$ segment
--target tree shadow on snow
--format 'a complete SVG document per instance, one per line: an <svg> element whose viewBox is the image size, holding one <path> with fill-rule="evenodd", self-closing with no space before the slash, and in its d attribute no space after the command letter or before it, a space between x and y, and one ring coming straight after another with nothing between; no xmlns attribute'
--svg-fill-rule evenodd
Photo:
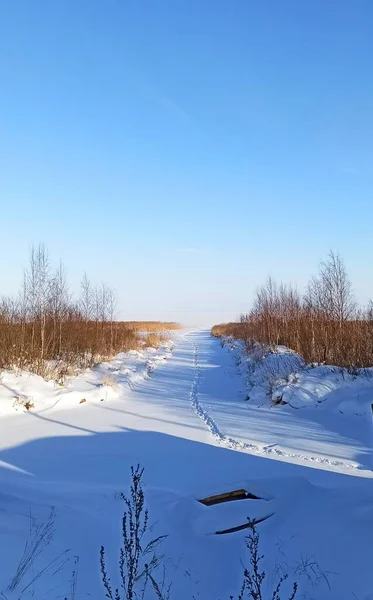
<svg viewBox="0 0 373 600"><path fill-rule="evenodd" d="M76 426L77 434L44 437L0 451L0 461L10 466L6 469L0 467L0 480L15 481L29 477L17 471L22 470L31 474L36 486L38 480L54 482L76 482L82 485L110 485L122 487L128 484L130 466L139 463L145 467L147 484L185 494L208 493L210 487L214 490L221 487L222 491L229 489L238 481L271 477L303 477L316 484L328 487L349 486L360 486L366 484L366 479L279 461L154 431L142 431L119 428L115 432L96 433ZM75 427L50 418L64 426L67 434ZM30 413L30 418L42 418ZM44 415L42 420L50 420Z"/></svg>

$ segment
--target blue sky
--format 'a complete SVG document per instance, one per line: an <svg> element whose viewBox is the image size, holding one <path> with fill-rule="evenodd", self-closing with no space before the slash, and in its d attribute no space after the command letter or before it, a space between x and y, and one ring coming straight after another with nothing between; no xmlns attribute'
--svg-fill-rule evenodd
<svg viewBox="0 0 373 600"><path fill-rule="evenodd" d="M16 291L31 243L45 242L53 259L63 259L75 290L85 269L95 281L105 280L117 289L122 318L180 318L188 323L227 319L248 308L255 289L268 274L302 287L330 248L342 253L359 299L364 303L373 293L370 272L372 262L373 184L373 4L368 0L257 1L241 0L4 0L0 6L0 194L1 202L0 271L1 293Z"/></svg>

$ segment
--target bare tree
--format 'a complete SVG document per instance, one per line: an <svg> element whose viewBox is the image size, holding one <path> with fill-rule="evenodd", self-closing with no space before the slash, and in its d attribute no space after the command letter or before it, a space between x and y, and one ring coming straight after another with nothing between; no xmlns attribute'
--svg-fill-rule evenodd
<svg viewBox="0 0 373 600"><path fill-rule="evenodd" d="M49 300L50 284L50 267L48 254L44 244L40 244L36 247L32 247L30 252L29 267L25 274L25 295L29 317L32 322L32 337L31 346L33 351L36 341L35 339L38 329L40 342L40 349L39 360L43 361L45 353L45 345L46 323Z"/></svg>
<svg viewBox="0 0 373 600"><path fill-rule="evenodd" d="M116 308L116 296L114 288L107 288L107 314L110 325L110 351L112 354L114 345L114 324Z"/></svg>
<svg viewBox="0 0 373 600"><path fill-rule="evenodd" d="M81 293L79 303L79 309L81 312L82 316L85 321L89 321L94 318L95 310L95 303L94 290L90 281L86 273L85 272L81 281Z"/></svg>
<svg viewBox="0 0 373 600"><path fill-rule="evenodd" d="M53 343L58 355L61 356L62 350L62 333L63 323L67 316L68 308L70 301L69 292L65 270L61 262L60 265L50 280L49 289L49 307L53 321Z"/></svg>
<svg viewBox="0 0 373 600"><path fill-rule="evenodd" d="M353 317L356 310L356 304L352 290L352 286L347 274L345 266L341 257L333 252L330 252L327 260L321 263L319 278L321 290L321 305L328 317L337 321L342 327L342 323Z"/></svg>

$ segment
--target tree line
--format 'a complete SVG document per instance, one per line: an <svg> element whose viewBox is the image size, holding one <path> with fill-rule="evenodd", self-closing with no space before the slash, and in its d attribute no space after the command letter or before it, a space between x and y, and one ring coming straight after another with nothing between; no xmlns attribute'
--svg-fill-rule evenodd
<svg viewBox="0 0 373 600"><path fill-rule="evenodd" d="M18 294L14 297L3 297L0 301L0 368L26 369L44 376L54 369L63 375L63 371L73 368L84 368L109 357L120 351L138 348L140 339L138 331L145 328L138 323L129 323L116 321L116 298L115 291L104 283L93 285L86 274L82 278L79 297L74 299L69 286L65 270L61 262L57 269L53 269L45 246L41 244L31 249L28 266L24 272L22 284ZM155 323L149 323L150 329L154 332L157 328ZM170 328L176 324L164 324L163 329Z"/></svg>
<svg viewBox="0 0 373 600"><path fill-rule="evenodd" d="M338 254L331 252L319 266L318 274L311 278L303 295L291 284L278 283L271 277L257 290L251 310L246 314L241 315L239 323L216 325L212 330L213 336L229 335L246 340L249 346L253 340L272 346L284 345L301 355L307 363L327 363L352 368L359 368L373 365L373 304L371 300L366 308L360 307L356 301L343 260Z"/></svg>

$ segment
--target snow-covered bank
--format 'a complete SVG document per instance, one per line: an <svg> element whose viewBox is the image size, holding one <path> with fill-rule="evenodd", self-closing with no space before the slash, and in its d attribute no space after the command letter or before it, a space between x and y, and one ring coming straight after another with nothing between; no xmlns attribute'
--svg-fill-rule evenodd
<svg viewBox="0 0 373 600"><path fill-rule="evenodd" d="M287 405L295 409L313 409L337 412L341 414L361 416L371 415L373 400L373 368L353 371L330 365L306 365L301 357L284 347L278 346L274 351L260 345L253 346L252 352L247 353L243 342L227 338L223 343L227 350L232 353L233 359L245 381L247 392L246 400L258 406L282 406Z"/></svg>
<svg viewBox="0 0 373 600"><path fill-rule="evenodd" d="M48 380L42 377L28 372L2 371L0 375L0 416L29 410L38 411L54 409L64 409L92 403L102 402L120 396L127 386L131 387L148 376L157 366L169 357L174 343L169 341L162 344L158 349L146 348L141 351L134 350L116 355L111 361L102 363L92 368L87 368L76 376L65 377L63 382Z"/></svg>
<svg viewBox="0 0 373 600"><path fill-rule="evenodd" d="M373 589L373 576L370 566L371 533L373 526L373 491L370 466L372 441L371 428L364 418L325 411L259 407L245 401L245 385L231 354L205 331L179 334L170 359L161 361L158 368L131 388L126 384L106 402L96 401L60 410L50 408L3 416L0 422L0 590L10 600L32 596L45 599L70 598L76 555L80 558L74 598L102 598L104 594L99 573L99 550L102 543L107 549L111 576L117 571L122 507L117 493L128 489L130 465L140 463L145 467L145 481L153 535L168 534L163 546L168 576L173 582L171 599L225 600L238 593L242 577L241 559L245 559L245 531L217 536L214 531L240 525L245 517L271 516L258 526L269 583L282 568L300 583L300 598L340 600L367 600ZM54 570L48 569L21 595L33 577L30 571L13 595L6 591L30 533L30 519L46 521L53 505L55 534L50 545L33 566L35 575L56 557L62 555ZM243 488L260 498L207 507L197 501L205 496ZM221 436L215 436L209 424L214 423ZM360 427L350 428L356 420Z"/></svg>

